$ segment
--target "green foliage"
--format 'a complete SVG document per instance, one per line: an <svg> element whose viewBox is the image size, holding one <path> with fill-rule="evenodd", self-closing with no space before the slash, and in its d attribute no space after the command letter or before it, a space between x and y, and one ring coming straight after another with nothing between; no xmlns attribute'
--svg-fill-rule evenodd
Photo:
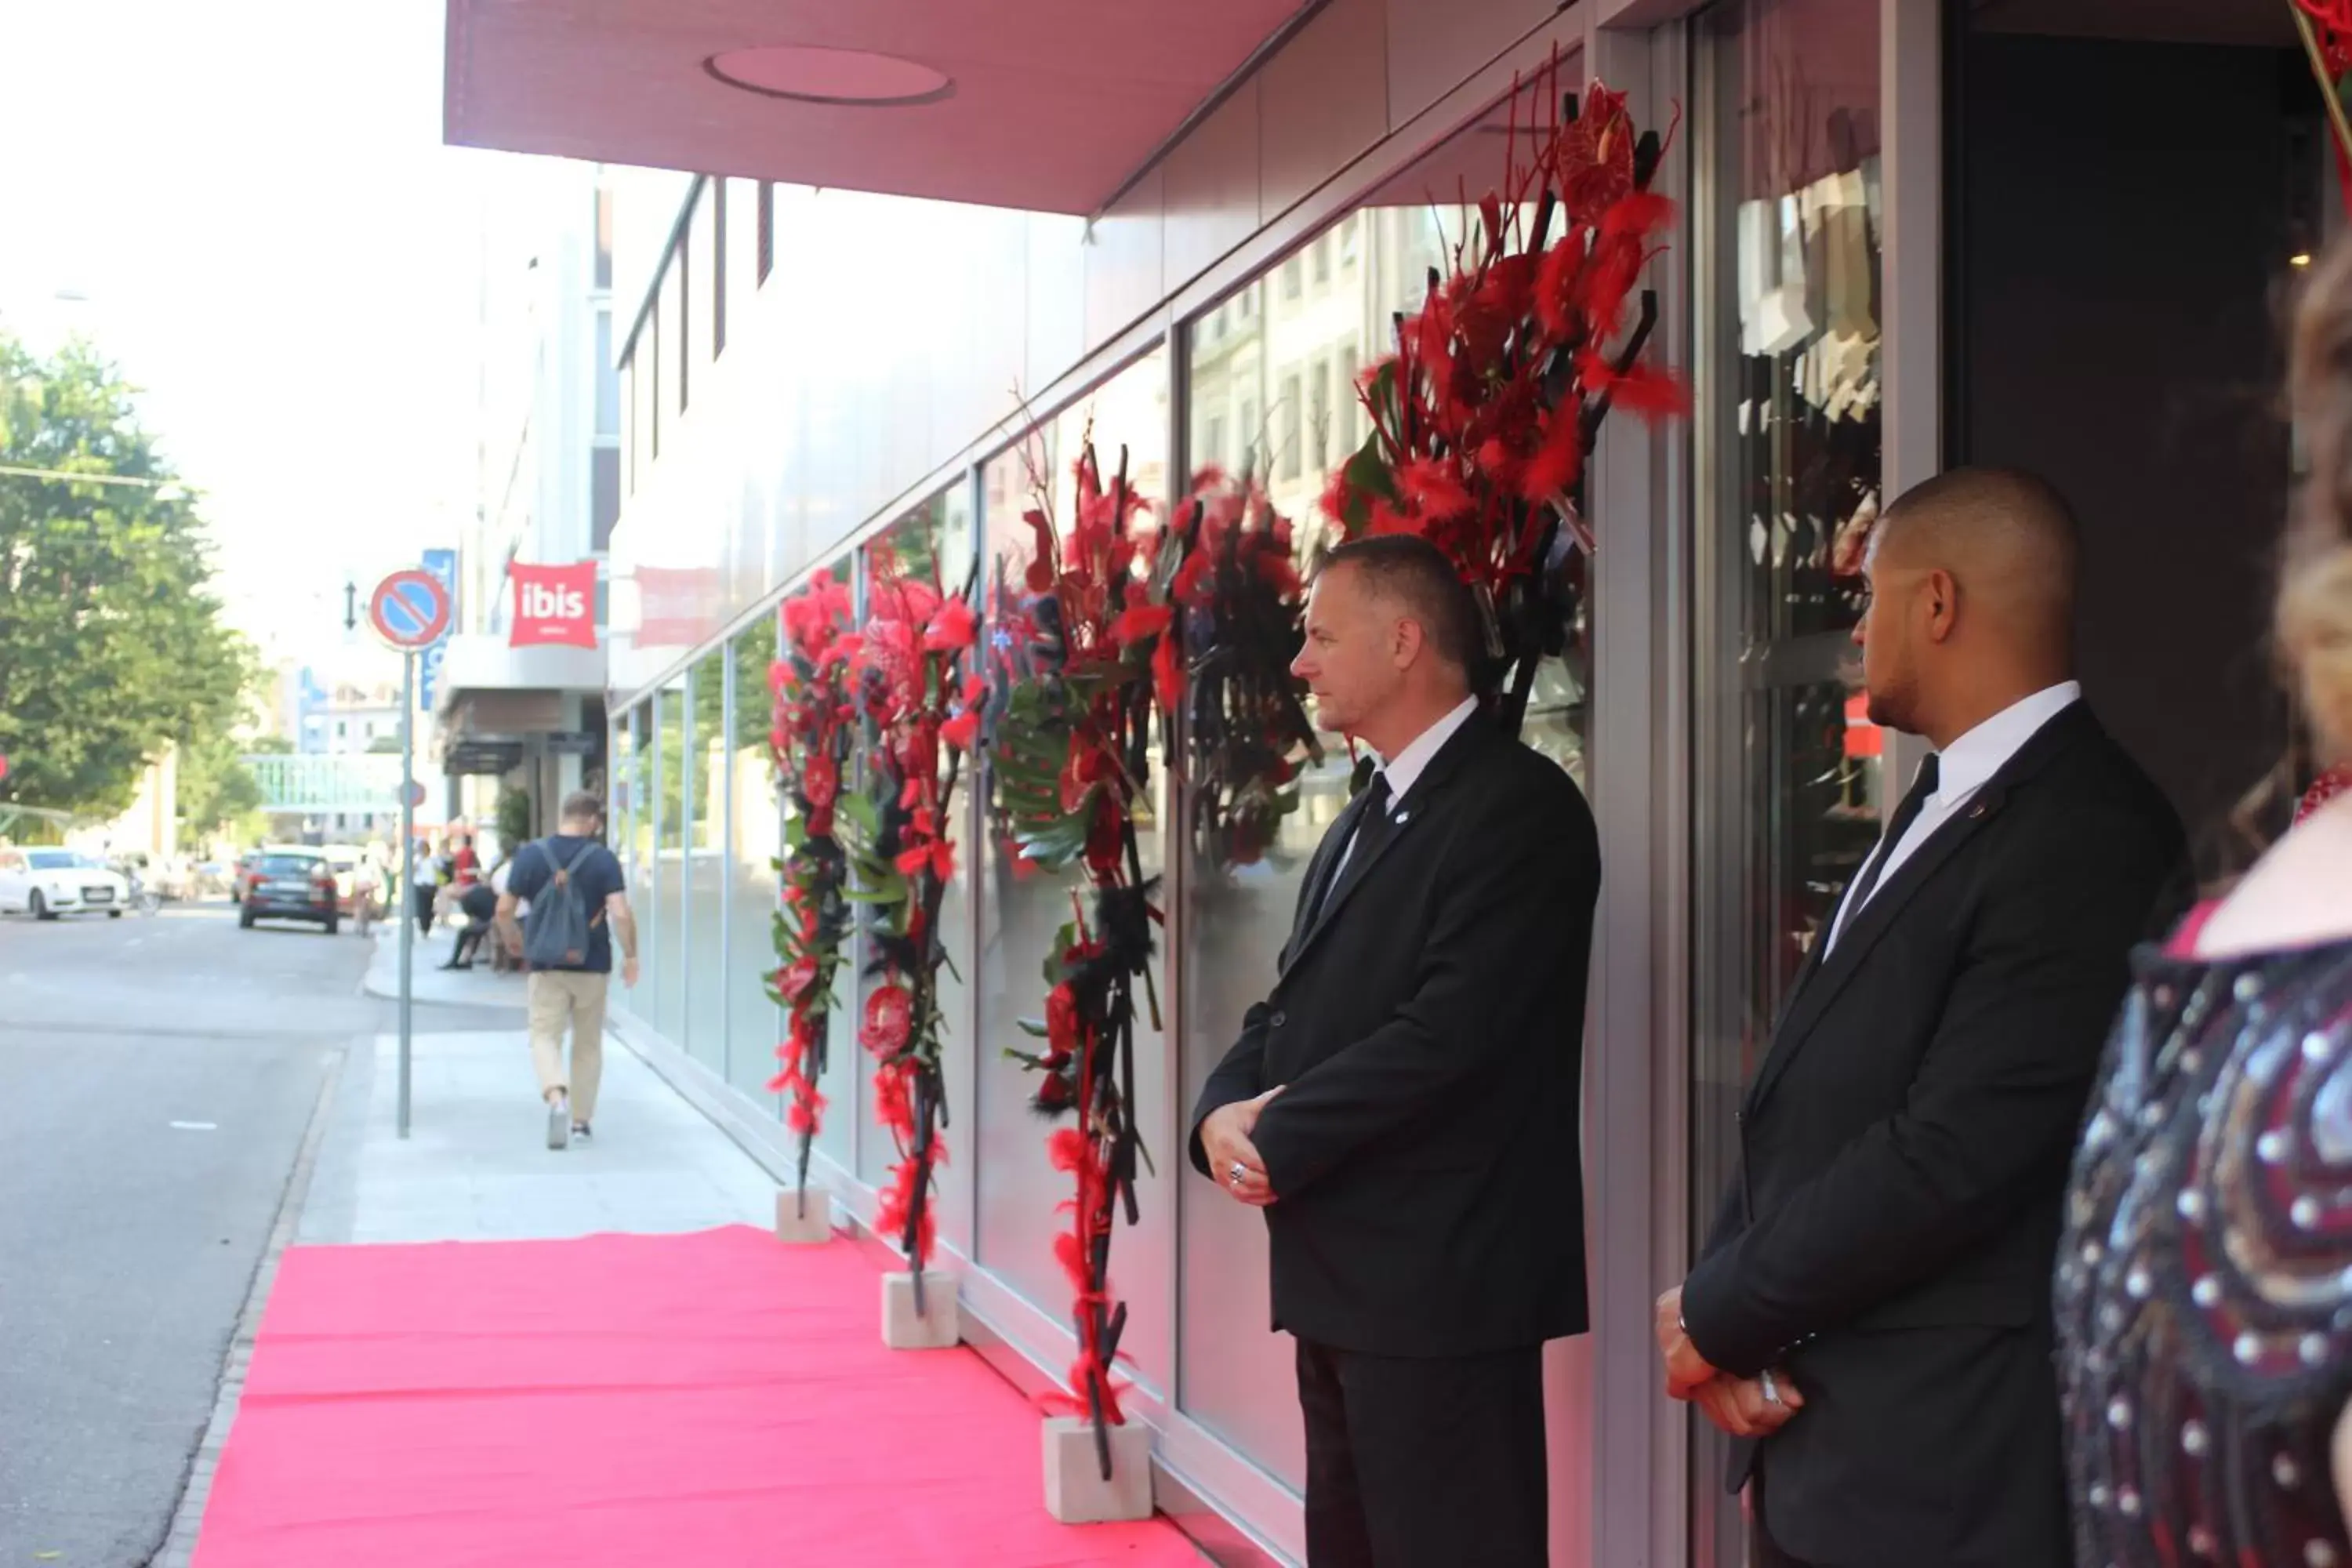
<svg viewBox="0 0 2352 1568"><path fill-rule="evenodd" d="M502 789L496 805L495 823L500 844L506 853L512 854L532 837L532 827L530 799L527 792L514 788Z"/></svg>
<svg viewBox="0 0 2352 1568"><path fill-rule="evenodd" d="M221 622L203 526L191 498L162 486L173 476L135 416L131 390L94 351L76 343L46 362L0 336L0 464L153 479L156 486L83 483L0 474L0 752L11 758L0 800L105 816L128 807L146 763L173 743L193 752L225 735L236 720L253 670L250 651Z"/></svg>
<svg viewBox="0 0 2352 1568"><path fill-rule="evenodd" d="M215 731L191 742L178 755L177 805L182 846L193 848L216 834L235 834L235 829L260 811L265 795L251 771L242 760L238 744L225 732Z"/></svg>

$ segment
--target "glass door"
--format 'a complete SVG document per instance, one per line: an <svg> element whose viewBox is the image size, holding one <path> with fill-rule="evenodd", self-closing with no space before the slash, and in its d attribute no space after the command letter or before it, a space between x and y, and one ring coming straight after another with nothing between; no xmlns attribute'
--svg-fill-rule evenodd
<svg viewBox="0 0 2352 1568"><path fill-rule="evenodd" d="M1770 1044L1772 1025L1806 956L1880 831L1884 738L1864 715L1852 632L1864 604L1859 549L1880 504L1880 0L1724 0L1695 23L1692 100L1697 106L1693 243L1698 468L1695 851L1692 1256L1702 1249L1738 1165L1737 1106ZM1728 1441L1691 1413L1691 1561L1701 1568L1737 1568L1752 1560L1746 1507L1723 1490Z"/></svg>

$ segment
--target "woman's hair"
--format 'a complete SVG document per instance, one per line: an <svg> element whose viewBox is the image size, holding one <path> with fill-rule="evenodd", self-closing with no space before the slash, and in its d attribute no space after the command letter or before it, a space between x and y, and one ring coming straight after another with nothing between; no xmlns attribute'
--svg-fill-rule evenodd
<svg viewBox="0 0 2352 1568"><path fill-rule="evenodd" d="M2337 241L2314 271L2295 313L2289 385L2293 418L2305 448L2306 470L2289 527L2274 620L2278 649L2295 678L2323 761L2352 761L2352 239Z"/></svg>

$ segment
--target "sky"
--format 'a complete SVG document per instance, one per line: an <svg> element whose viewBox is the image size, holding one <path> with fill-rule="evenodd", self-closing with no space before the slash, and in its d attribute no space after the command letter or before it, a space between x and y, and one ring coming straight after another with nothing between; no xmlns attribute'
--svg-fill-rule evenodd
<svg viewBox="0 0 2352 1568"><path fill-rule="evenodd" d="M142 389L142 418L202 499L232 620L273 653L329 666L365 660L341 626L346 579L366 586L431 544L455 544L474 500L479 201L510 156L441 145L442 0L0 0L0 327L45 348L70 331L89 336Z"/></svg>

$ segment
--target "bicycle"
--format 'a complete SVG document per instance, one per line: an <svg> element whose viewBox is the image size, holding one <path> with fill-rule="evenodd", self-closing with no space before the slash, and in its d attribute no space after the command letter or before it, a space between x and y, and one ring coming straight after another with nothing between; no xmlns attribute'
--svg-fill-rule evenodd
<svg viewBox="0 0 2352 1568"><path fill-rule="evenodd" d="M159 912L163 900L161 892L151 887L141 879L133 877L129 879L129 906L143 916L154 916Z"/></svg>

